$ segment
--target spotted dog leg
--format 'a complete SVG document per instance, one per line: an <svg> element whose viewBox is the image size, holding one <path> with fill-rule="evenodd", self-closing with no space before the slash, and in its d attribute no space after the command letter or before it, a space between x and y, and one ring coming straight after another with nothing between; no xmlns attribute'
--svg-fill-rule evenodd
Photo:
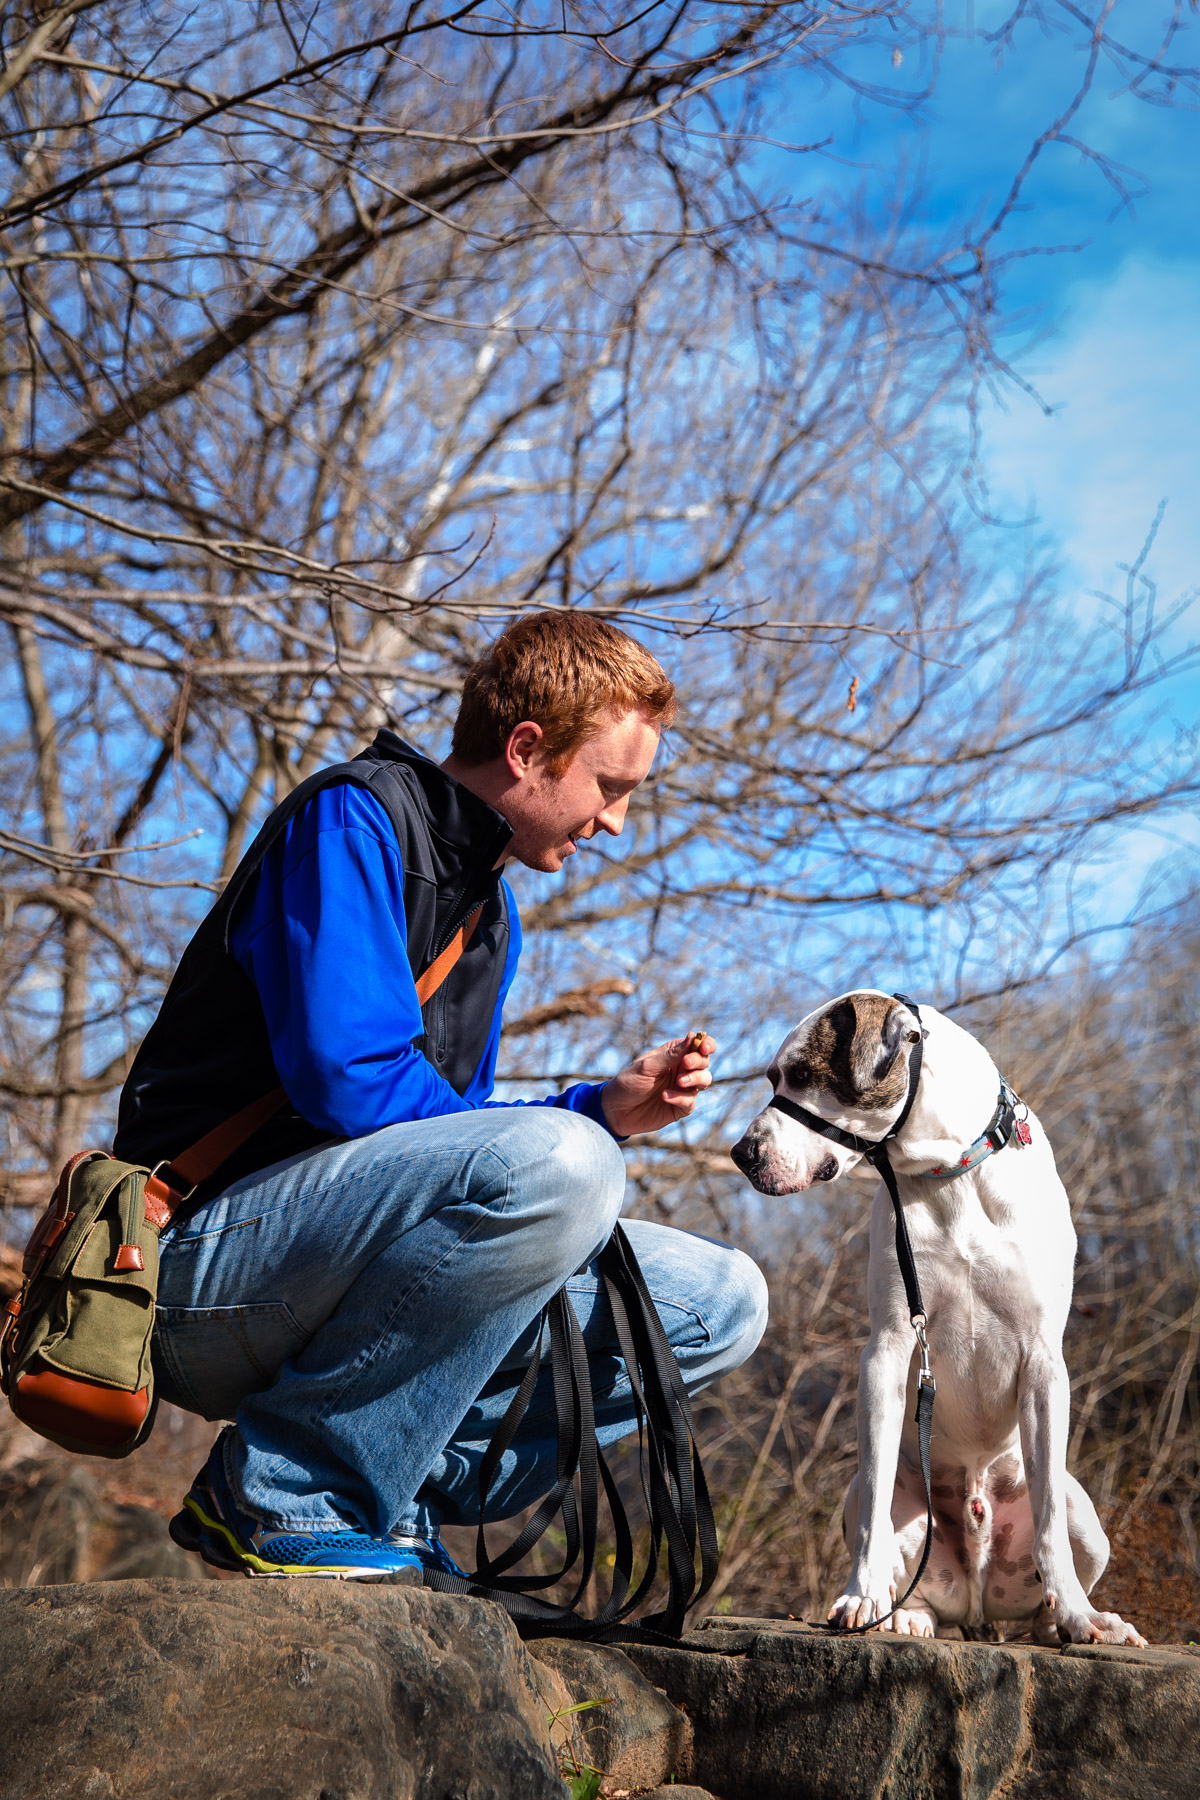
<svg viewBox="0 0 1200 1800"><path fill-rule="evenodd" d="M955 1543L961 1543L961 1532L935 1507L933 1543L928 1564L919 1586L881 1629L903 1635L933 1637L949 1626L961 1624L966 1615L968 1596L966 1572ZM919 1564L924 1547L926 1520L925 1491L920 1474L900 1461L890 1513L894 1530L893 1557L893 1588L895 1597L905 1593ZM858 1518L858 1480L856 1476L847 1493L844 1511L844 1531L847 1543L853 1543Z"/></svg>

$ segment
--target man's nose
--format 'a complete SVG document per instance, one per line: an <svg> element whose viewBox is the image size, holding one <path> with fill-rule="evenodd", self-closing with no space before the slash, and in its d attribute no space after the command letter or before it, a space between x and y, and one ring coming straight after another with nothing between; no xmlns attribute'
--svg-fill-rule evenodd
<svg viewBox="0 0 1200 1800"><path fill-rule="evenodd" d="M629 803L629 797L626 796L606 807L596 816L595 823L600 825L609 834L616 836L621 834Z"/></svg>
<svg viewBox="0 0 1200 1800"><path fill-rule="evenodd" d="M761 1143L746 1133L730 1150L731 1159L743 1174L751 1175L760 1163L762 1154Z"/></svg>

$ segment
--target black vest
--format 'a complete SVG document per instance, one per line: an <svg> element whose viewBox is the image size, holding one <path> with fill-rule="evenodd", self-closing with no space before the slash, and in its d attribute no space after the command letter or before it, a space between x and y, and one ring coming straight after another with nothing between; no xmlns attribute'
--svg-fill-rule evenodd
<svg viewBox="0 0 1200 1800"><path fill-rule="evenodd" d="M450 976L422 1011L424 1034L413 1043L458 1093L464 1093L483 1055L502 981L509 939L508 915L495 864L511 839L511 828L498 813L389 731L382 729L369 749L347 763L319 771L296 788L269 817L185 951L155 1021L138 1051L121 1096L114 1152L120 1159L152 1166L178 1153L224 1119L279 1083L265 1020L255 987L228 947L233 916L263 858L296 813L322 788L346 784L364 787L384 806L396 833L403 868L407 955L415 980L482 900L484 909L479 927ZM297 1112L286 1107L241 1148L196 1195L201 1200L246 1174L332 1139ZM347 980L373 946L356 943L346 945Z"/></svg>

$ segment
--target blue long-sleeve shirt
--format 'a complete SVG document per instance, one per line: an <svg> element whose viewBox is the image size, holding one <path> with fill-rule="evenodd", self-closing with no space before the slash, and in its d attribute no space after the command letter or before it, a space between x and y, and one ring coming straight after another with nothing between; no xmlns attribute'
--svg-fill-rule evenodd
<svg viewBox="0 0 1200 1800"><path fill-rule="evenodd" d="M348 785L323 789L298 813L266 857L233 922L230 939L233 955L254 984L265 1016L276 1069L292 1103L310 1122L338 1137L357 1137L388 1124L505 1104L552 1104L585 1113L607 1129L600 1099L602 1084L577 1084L558 1095L536 1102L498 1102L492 1098L503 1005L516 971L522 941L518 911L508 883L501 882L510 925L506 963L486 1045L470 1083L461 1097L413 1044L424 1029L407 953L401 856L392 824L380 802L362 788Z"/></svg>

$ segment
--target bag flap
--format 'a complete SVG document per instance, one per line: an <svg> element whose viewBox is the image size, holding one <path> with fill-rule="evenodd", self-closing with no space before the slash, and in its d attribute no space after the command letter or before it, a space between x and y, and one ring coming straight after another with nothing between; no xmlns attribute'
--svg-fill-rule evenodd
<svg viewBox="0 0 1200 1800"><path fill-rule="evenodd" d="M74 1173L71 1184L69 1211L73 1216L42 1273L53 1281L75 1272L91 1278L130 1280L155 1292L155 1275L153 1270L115 1272L111 1266L120 1242L118 1191L126 1181L136 1182L139 1191L136 1215L139 1221L139 1242L157 1244L157 1234L144 1224L142 1196L149 1171L143 1166L125 1163L106 1157L84 1165ZM93 1257L89 1245L86 1268L74 1269L74 1265L98 1222L107 1228L100 1233Z"/></svg>

